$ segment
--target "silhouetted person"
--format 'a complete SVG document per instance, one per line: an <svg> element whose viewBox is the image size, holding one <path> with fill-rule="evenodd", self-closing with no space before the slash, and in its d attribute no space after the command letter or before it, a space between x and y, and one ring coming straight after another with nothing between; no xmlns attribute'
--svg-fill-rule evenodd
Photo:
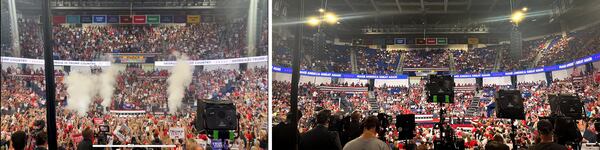
<svg viewBox="0 0 600 150"><path fill-rule="evenodd" d="M78 145L77 143L77 150L91 150L92 148L93 142L92 144L93 132L91 129L87 128L85 129L84 129L82 133L83 139Z"/></svg>
<svg viewBox="0 0 600 150"><path fill-rule="evenodd" d="M587 122L583 121L579 121L577 125L577 126L579 130L578 130L583 138L582 143L596 143L597 138L595 133L594 133L590 130L586 128L587 126Z"/></svg>
<svg viewBox="0 0 600 150"><path fill-rule="evenodd" d="M362 134L361 121L361 116L360 112L356 111L351 114L349 123L346 125L347 127L344 134L346 136L342 144L344 145L348 142L358 137Z"/></svg>
<svg viewBox="0 0 600 150"><path fill-rule="evenodd" d="M488 142L485 146L485 150L510 150L509 146L504 143L504 139L500 134L496 134L493 139L493 141Z"/></svg>
<svg viewBox="0 0 600 150"><path fill-rule="evenodd" d="M44 132L40 132L40 133L34 136L35 142L36 140L35 145L35 149L33 150L47 150L47 145L46 147L47 141L47 134Z"/></svg>
<svg viewBox="0 0 600 150"><path fill-rule="evenodd" d="M546 120L540 120L537 125L537 129L539 133L540 142L536 144L533 148L533 150L565 150L568 149L564 146L553 142L553 135L554 129L553 125L550 121Z"/></svg>
<svg viewBox="0 0 600 150"><path fill-rule="evenodd" d="M286 121L280 123L272 128L273 137L272 140L273 140L272 147L273 150L294 150L298 149L298 145L292 145L291 143L293 142L290 137L294 134L293 131L297 135L299 135L299 131L298 131L297 127L292 126L291 123L293 120L292 114L293 113L289 112L287 114ZM302 114L298 110L296 121L300 121L299 120L302 116ZM299 143L300 139L301 138L298 138L296 143Z"/></svg>
<svg viewBox="0 0 600 150"><path fill-rule="evenodd" d="M10 147L15 150L24 150L27 143L27 136L25 132L21 131L18 131L12 134L11 135L10 143Z"/></svg>
<svg viewBox="0 0 600 150"><path fill-rule="evenodd" d="M312 129L301 135L299 147L300 150L341 150L342 148L339 137L338 133L334 131L328 131L329 120L331 116L331 110L321 110L316 117L316 123L317 123L316 127Z"/></svg>
<svg viewBox="0 0 600 150"><path fill-rule="evenodd" d="M343 149L346 150L391 150L390 146L389 146L384 142L378 139L377 133L381 125L379 123L379 119L375 116L369 116L363 121L361 125L363 130L362 134L359 137L352 140L345 145Z"/></svg>

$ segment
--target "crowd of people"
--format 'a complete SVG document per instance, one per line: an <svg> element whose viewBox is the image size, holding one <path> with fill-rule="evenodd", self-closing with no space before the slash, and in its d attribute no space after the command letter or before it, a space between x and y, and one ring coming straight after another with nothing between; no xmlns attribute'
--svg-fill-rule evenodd
<svg viewBox="0 0 600 150"><path fill-rule="evenodd" d="M55 59L66 60L99 60L107 53L157 53L158 60L175 59L166 57L173 51L178 51L190 54L190 60L237 58L247 56L246 35L246 23L245 19L239 19L226 23L204 22L197 24L143 25L85 25L81 26L69 25L53 25L54 52L53 54ZM43 43L41 37L41 24L31 19L19 19L18 23L20 28L19 33L20 51L21 57L39 59L43 58ZM268 24L263 23L256 46L256 55L266 55L268 43ZM12 51L7 47L3 47L2 51Z"/></svg>
<svg viewBox="0 0 600 150"><path fill-rule="evenodd" d="M357 46L327 45L322 49L314 49L313 43L309 40L305 40L307 47L301 59L301 69L307 70L327 72L368 74L402 74L396 70L400 64L404 68L455 68L457 74L487 73L495 71L513 71L559 64L568 62L600 52L600 28L596 27L590 27L588 28L571 32L564 37L561 35L549 35L542 38L523 42L523 51L520 57L515 57L510 54L509 44L503 44L489 45L485 47L469 49L431 49L427 50L419 49L415 49L404 51L397 51L382 49L374 49ZM278 66L287 67L291 67L291 52L289 41L284 38L274 42L274 64ZM356 70L352 70L351 56L350 53L356 53ZM401 63L400 56L405 55ZM280 38L283 35L273 35ZM453 59L449 55L453 55Z"/></svg>
<svg viewBox="0 0 600 150"><path fill-rule="evenodd" d="M375 112L383 113L392 116L399 114L430 114L437 118L440 109L440 105L427 102L424 93L424 81L407 86L391 86L383 85L374 89L375 97L380 110L373 110L369 100L369 95L367 91L355 92L338 92L322 90L322 86L345 87L367 87L363 84L333 83L325 84L303 83L299 84L298 105L301 116L298 122L298 132L303 136L318 126L318 113L324 110L331 111L331 119L329 123L329 131L338 131L342 146L350 140L344 140L348 129L338 127L335 118L342 118L358 111L363 116L368 116ZM579 96L584 104L585 115L590 118L600 118L600 71L594 71L562 79L555 79L549 84L545 82L527 82L519 83L515 88L521 91L524 102L526 119L517 121L517 137L516 144L522 147L531 147L539 142L540 134L536 126L541 117L546 117L551 115L550 105L548 99L549 94L575 94ZM496 118L494 109L496 105L494 96L498 90L511 88L511 86L503 85L484 85L483 87L474 89L470 91L455 91L455 102L444 106L450 121L461 126L454 127L456 137L465 142L464 146L468 148L482 148L489 143L498 142L505 143L512 146L512 142L510 138L511 124L508 120ZM289 100L290 96L290 82L284 81L273 81L273 125L280 123L285 127L290 110ZM431 148L435 135L427 124L419 124L420 128L415 131L415 137L412 141L418 145ZM595 136L599 131L593 127L594 120L578 120L577 127L582 134L584 143L597 141ZM384 140L390 148L401 148L405 145L394 138L399 135L393 122L389 127ZM477 108L475 113L468 113L468 108ZM475 86L471 84L461 84L456 87ZM480 100L476 103L472 103L475 97Z"/></svg>
<svg viewBox="0 0 600 150"><path fill-rule="evenodd" d="M210 143L209 133L200 132L195 129L196 110L194 106L197 99L229 100L233 102L239 116L239 131L235 132L235 138L230 141L229 146L238 149L266 149L267 139L268 84L266 68L251 68L244 70L227 70L223 69L215 70L195 71L192 82L188 88L182 109L175 114L167 114L168 110L167 105L166 79L170 73L165 70L146 70L136 67L128 67L117 75L114 97L108 110L142 110L146 113L124 117L115 113L105 112L100 104L103 99L95 97L86 116L78 116L74 110L66 109L68 95L66 91L67 86L63 82L66 72L56 70L57 95L57 138L60 149L75 149L81 145L92 144L101 144L101 139L98 135L100 126L107 125L111 131L108 137L104 142L111 141L113 145L130 144L157 144L176 145L178 149L198 145L202 147L209 147ZM29 138L22 142L26 143L28 149L38 147L36 137L41 133L46 133L45 128L40 129L33 121L45 121L45 106L43 69L33 69L29 67L9 67L2 70L1 120L2 122L0 148L8 145L8 141L17 138L10 136L23 131ZM186 136L182 138L174 138L168 135L169 129L175 127L183 128ZM112 131L118 129L124 136L119 136ZM101 68L97 68L92 72L102 72ZM100 120L101 124L95 121ZM91 137L88 132L92 133Z"/></svg>

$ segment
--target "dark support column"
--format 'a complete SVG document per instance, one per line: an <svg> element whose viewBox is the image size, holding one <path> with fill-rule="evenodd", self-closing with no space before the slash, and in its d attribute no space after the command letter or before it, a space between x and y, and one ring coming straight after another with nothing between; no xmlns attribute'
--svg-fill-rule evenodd
<svg viewBox="0 0 600 150"><path fill-rule="evenodd" d="M291 83L290 112L293 114L291 115L293 118L297 118L298 106L298 88L300 73L300 63L301 53L303 50L303 34L304 24L300 23L295 26L296 33L294 34L295 38L294 43L292 47L292 78ZM292 119L291 126L296 127L288 133L294 133L291 138L293 142L292 145L297 149L298 145L298 141L299 135L297 135L298 119ZM297 13L298 19L304 19L304 0L300 0L298 9Z"/></svg>
<svg viewBox="0 0 600 150"><path fill-rule="evenodd" d="M478 89L482 89L483 87L483 80L482 79L484 78L479 77L481 78L476 78L476 84Z"/></svg>
<svg viewBox="0 0 600 150"><path fill-rule="evenodd" d="M517 76L515 75L510 76L511 78L511 82L512 88L516 89L517 87Z"/></svg>
<svg viewBox="0 0 600 150"><path fill-rule="evenodd" d="M42 6L42 15L41 19L43 27L44 56L44 63L46 87L46 117L48 141L48 149L58 149L57 141L56 116L55 93L56 93L54 73L52 44L53 44L52 37L52 27L50 23L50 17L51 13L50 9L49 0L44 0Z"/></svg>
<svg viewBox="0 0 600 150"><path fill-rule="evenodd" d="M547 72L545 72L547 86L551 85L553 81L553 76L551 71Z"/></svg>

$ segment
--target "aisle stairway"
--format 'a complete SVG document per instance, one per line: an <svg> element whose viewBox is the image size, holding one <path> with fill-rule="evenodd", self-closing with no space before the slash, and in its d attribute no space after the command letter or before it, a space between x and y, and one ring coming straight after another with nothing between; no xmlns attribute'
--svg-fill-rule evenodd
<svg viewBox="0 0 600 150"><path fill-rule="evenodd" d="M403 63L406 58L406 53L402 53L401 52L400 57L396 70L396 74L403 74L403 67L404 63Z"/></svg>
<svg viewBox="0 0 600 150"><path fill-rule="evenodd" d="M368 94L368 101L371 107L371 111L374 112L379 112L379 108L380 109L378 104L377 101L376 97L373 91L369 91Z"/></svg>
<svg viewBox="0 0 600 150"><path fill-rule="evenodd" d="M478 114L480 107L479 109L479 104L480 100L479 97L474 97L469 105L469 108L468 106L466 113L465 111L465 116L470 117L472 117L480 115L481 114Z"/></svg>
<svg viewBox="0 0 600 150"><path fill-rule="evenodd" d="M451 55L450 53L448 60L449 59L450 70L451 74L455 74L457 73L456 69L456 65L454 56L451 51Z"/></svg>

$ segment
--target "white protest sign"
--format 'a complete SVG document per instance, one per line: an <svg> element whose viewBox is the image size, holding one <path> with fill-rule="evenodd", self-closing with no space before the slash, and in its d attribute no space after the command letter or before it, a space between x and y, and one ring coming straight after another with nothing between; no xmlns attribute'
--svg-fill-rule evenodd
<svg viewBox="0 0 600 150"><path fill-rule="evenodd" d="M173 128L169 128L169 132L168 132L171 139L184 139L185 137L185 135L184 128L176 127L171 127Z"/></svg>

